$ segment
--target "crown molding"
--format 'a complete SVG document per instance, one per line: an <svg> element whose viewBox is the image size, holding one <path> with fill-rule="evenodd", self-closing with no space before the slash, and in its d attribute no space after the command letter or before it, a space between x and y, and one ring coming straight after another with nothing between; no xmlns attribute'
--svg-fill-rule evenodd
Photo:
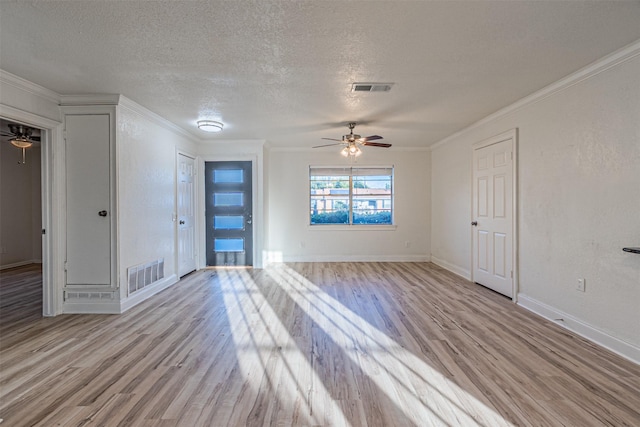
<svg viewBox="0 0 640 427"><path fill-rule="evenodd" d="M107 105L117 105L120 101L121 95L117 94L82 94L78 95L60 95L60 106L84 106Z"/></svg>
<svg viewBox="0 0 640 427"><path fill-rule="evenodd" d="M184 137L194 143L198 143L201 141L192 134L170 121L123 95L119 95L119 101L118 105L125 108L134 113L153 122L158 125L168 130Z"/></svg>
<svg viewBox="0 0 640 427"><path fill-rule="evenodd" d="M7 84L56 104L60 103L60 94L22 78L1 69L0 70L0 83Z"/></svg>
<svg viewBox="0 0 640 427"><path fill-rule="evenodd" d="M0 104L0 117L7 119L17 121L32 126L40 127L48 129L53 129L62 123L56 120L45 117L7 105Z"/></svg>
<svg viewBox="0 0 640 427"><path fill-rule="evenodd" d="M266 143L265 147L268 151L273 152L316 152L315 148L309 147L296 147L276 146ZM430 152L432 147L391 147L387 148L387 152ZM324 152L329 152L332 150L328 148ZM365 147L362 151L370 149Z"/></svg>
<svg viewBox="0 0 640 427"><path fill-rule="evenodd" d="M568 89L575 85L592 78L612 68L620 65L635 58L640 55L640 39L594 62L571 74L509 105L455 133L431 145L430 148L434 150L481 126L550 97Z"/></svg>

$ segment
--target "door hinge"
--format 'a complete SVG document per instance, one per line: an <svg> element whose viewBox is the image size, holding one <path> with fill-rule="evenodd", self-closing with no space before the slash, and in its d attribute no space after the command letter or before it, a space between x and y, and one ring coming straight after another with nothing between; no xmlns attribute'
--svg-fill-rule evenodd
<svg viewBox="0 0 640 427"><path fill-rule="evenodd" d="M68 267L68 264L65 260L64 267L64 271L67 271Z"/></svg>
<svg viewBox="0 0 640 427"><path fill-rule="evenodd" d="M42 229L42 235L45 235L46 234L46 230L44 229Z"/></svg>
<svg viewBox="0 0 640 427"><path fill-rule="evenodd" d="M511 278L513 278L513 271L511 271Z"/></svg>

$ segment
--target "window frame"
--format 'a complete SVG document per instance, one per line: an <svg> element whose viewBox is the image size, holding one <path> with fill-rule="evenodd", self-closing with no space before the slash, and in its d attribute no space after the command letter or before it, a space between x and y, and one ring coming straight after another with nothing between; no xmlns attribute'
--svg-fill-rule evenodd
<svg viewBox="0 0 640 427"><path fill-rule="evenodd" d="M328 166L319 166L309 165L308 183L307 187L309 196L308 197L307 226L313 229L338 229L342 230L347 229L367 230L365 229L388 230L396 230L395 217L395 168L393 165L375 166L371 165L363 166L338 166L334 167ZM354 222L354 201L357 201L359 195L354 192L354 178L362 177L365 176L389 176L389 203L390 207L381 210L390 212L390 222L386 223L362 223ZM329 223L312 223L313 207L314 196L312 186L315 177L344 177L348 178L348 193L339 198L348 197L348 214L347 222L341 223L337 222ZM384 173L358 173L358 171L365 171L367 170L378 170ZM359 209L355 209L356 213Z"/></svg>

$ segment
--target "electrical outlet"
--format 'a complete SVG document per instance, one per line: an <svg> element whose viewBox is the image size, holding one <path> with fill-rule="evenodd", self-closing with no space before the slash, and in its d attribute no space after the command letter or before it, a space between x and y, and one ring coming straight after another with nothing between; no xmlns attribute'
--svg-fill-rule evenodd
<svg viewBox="0 0 640 427"><path fill-rule="evenodd" d="M578 291L585 292L585 280L584 278L580 278L577 280L577 284L576 288Z"/></svg>

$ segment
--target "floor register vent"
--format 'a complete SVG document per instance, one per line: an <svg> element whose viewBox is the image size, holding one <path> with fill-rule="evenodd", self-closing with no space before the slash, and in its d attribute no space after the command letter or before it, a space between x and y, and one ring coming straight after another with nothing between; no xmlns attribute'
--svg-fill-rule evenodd
<svg viewBox="0 0 640 427"><path fill-rule="evenodd" d="M163 278L164 278L164 257L150 262L130 267L127 269L128 281L128 289L130 295L146 287Z"/></svg>

